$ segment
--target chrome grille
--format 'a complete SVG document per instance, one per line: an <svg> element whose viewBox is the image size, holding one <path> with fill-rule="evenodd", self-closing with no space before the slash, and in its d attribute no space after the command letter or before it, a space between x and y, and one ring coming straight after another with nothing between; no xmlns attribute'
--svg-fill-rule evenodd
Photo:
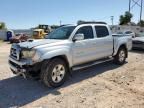
<svg viewBox="0 0 144 108"><path fill-rule="evenodd" d="M21 59L20 58L20 48L17 46L12 46L10 53L11 57L12 57L17 60Z"/></svg>
<svg viewBox="0 0 144 108"><path fill-rule="evenodd" d="M17 56L16 49L12 48L11 49L11 56L14 56L12 57L17 58Z"/></svg>

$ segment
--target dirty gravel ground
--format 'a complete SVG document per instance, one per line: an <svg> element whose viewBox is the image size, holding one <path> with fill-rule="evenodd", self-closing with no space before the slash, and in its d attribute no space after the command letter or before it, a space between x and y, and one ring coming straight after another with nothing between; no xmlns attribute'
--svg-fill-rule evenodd
<svg viewBox="0 0 144 108"><path fill-rule="evenodd" d="M144 51L133 51L129 53L129 57L126 64L122 66L115 65L111 62L109 62L97 65L90 68L73 72L73 75L62 87L54 89L45 87L40 81L35 81L31 79L26 80L21 77L16 76L12 74L9 68L7 63L8 55L10 47L10 44L5 43L0 45L0 108L18 107L27 108L144 108Z"/></svg>

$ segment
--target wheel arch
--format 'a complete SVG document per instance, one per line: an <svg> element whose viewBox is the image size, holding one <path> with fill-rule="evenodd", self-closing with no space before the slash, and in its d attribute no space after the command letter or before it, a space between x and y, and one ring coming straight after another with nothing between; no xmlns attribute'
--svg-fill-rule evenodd
<svg viewBox="0 0 144 108"><path fill-rule="evenodd" d="M71 66L68 59L66 55L59 55L52 57L50 59L46 59L43 61L49 61L49 62L54 59L59 58L63 60L66 64L66 65L68 68L68 72L71 72Z"/></svg>
<svg viewBox="0 0 144 108"><path fill-rule="evenodd" d="M70 65L68 59L66 55L57 55L59 56L55 56L50 59L51 60L56 58L60 58L60 59L64 60L64 61L69 68L70 68Z"/></svg>

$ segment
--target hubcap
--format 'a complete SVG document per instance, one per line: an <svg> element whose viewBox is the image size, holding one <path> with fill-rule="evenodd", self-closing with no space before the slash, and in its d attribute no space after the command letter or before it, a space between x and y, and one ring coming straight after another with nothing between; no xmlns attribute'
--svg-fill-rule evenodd
<svg viewBox="0 0 144 108"><path fill-rule="evenodd" d="M119 61L122 62L124 61L125 57L125 51L123 50L121 50L119 54Z"/></svg>
<svg viewBox="0 0 144 108"><path fill-rule="evenodd" d="M63 78L65 74L65 67L63 65L59 64L60 65L56 65L53 69L52 74L52 79L55 83L59 83Z"/></svg>

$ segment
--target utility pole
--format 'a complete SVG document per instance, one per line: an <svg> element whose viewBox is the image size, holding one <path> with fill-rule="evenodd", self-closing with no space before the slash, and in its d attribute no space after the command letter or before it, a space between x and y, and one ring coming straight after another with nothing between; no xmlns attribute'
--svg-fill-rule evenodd
<svg viewBox="0 0 144 108"><path fill-rule="evenodd" d="M114 16L111 16L111 17L112 27L113 25Z"/></svg>
<svg viewBox="0 0 144 108"><path fill-rule="evenodd" d="M141 5L140 16L140 22L142 20L142 16L143 6L143 0L141 0Z"/></svg>
<svg viewBox="0 0 144 108"><path fill-rule="evenodd" d="M62 25L62 21L60 19L60 27Z"/></svg>
<svg viewBox="0 0 144 108"><path fill-rule="evenodd" d="M131 0L129 0L129 14L131 11Z"/></svg>
<svg viewBox="0 0 144 108"><path fill-rule="evenodd" d="M143 0L129 0L129 12L131 12L131 8L132 9L137 6L140 8L140 20L139 18L140 22L142 20L143 6Z"/></svg>

